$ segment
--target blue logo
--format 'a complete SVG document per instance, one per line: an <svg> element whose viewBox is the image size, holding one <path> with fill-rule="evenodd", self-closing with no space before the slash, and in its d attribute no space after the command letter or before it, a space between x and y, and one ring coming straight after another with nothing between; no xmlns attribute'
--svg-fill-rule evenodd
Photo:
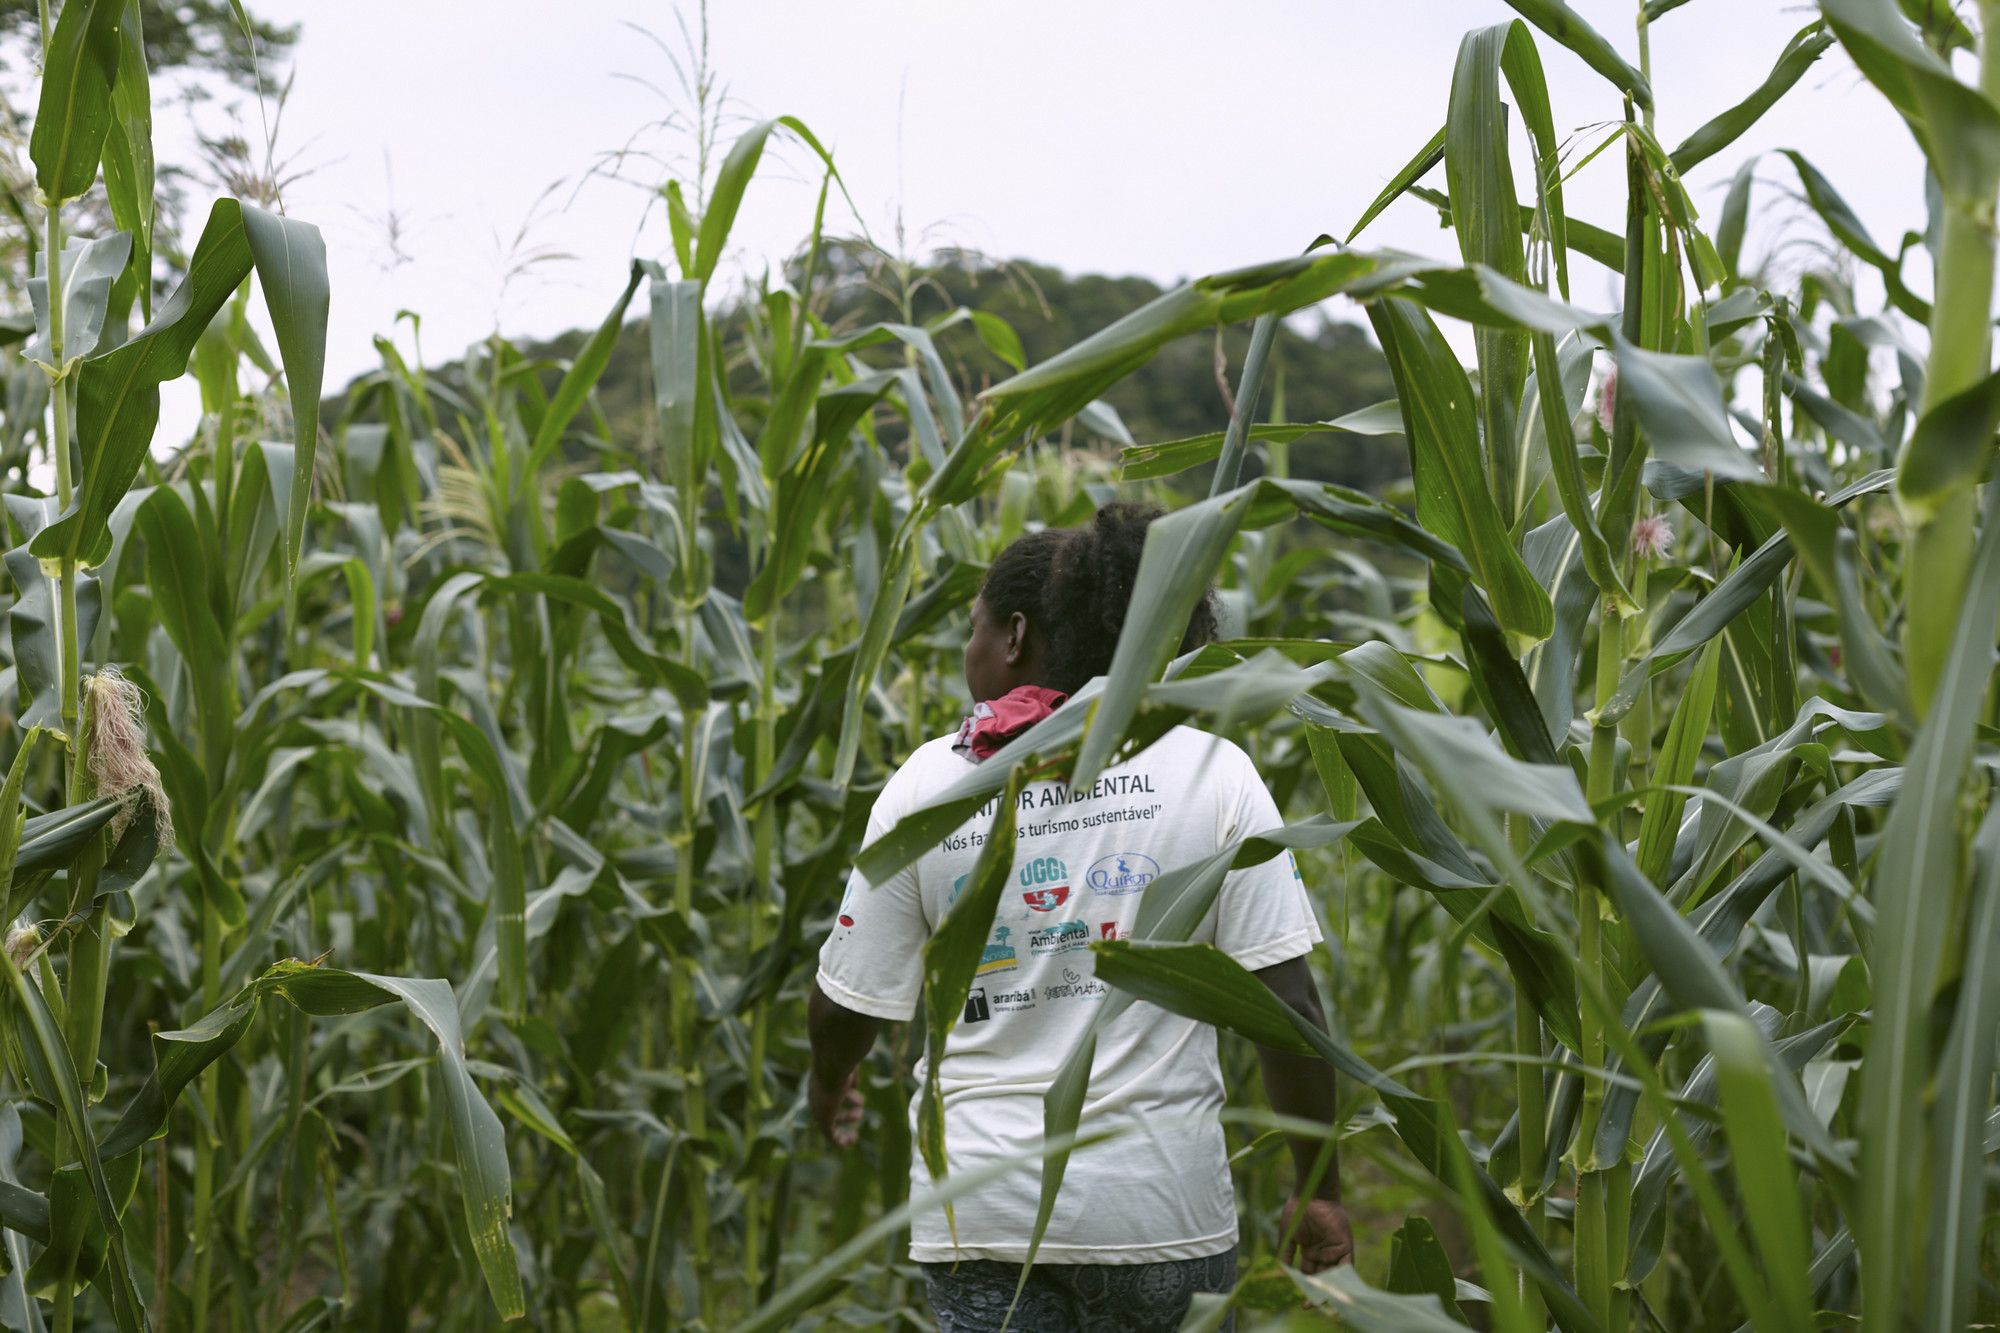
<svg viewBox="0 0 2000 1333"><path fill-rule="evenodd" d="M992 941L985 946L975 974L982 976L995 972L1011 970L1017 965L1017 950L1007 943L1012 930L1004 925L996 928Z"/></svg>
<svg viewBox="0 0 2000 1333"><path fill-rule="evenodd" d="M1085 877L1085 884L1096 894L1106 896L1122 896L1140 892L1160 874L1159 865L1151 858L1139 853L1119 853L1099 860L1090 866Z"/></svg>

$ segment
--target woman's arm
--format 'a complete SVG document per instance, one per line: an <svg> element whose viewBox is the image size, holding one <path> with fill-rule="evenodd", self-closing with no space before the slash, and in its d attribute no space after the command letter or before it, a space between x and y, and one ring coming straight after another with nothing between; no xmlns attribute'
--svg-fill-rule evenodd
<svg viewBox="0 0 2000 1333"><path fill-rule="evenodd" d="M1295 1171L1293 1196L1286 1206L1282 1226L1296 1229L1287 1253L1280 1257L1310 1274L1352 1261L1353 1241L1341 1199L1337 1149L1318 1137L1287 1136ZM1272 1110L1283 1116L1329 1124L1335 1115L1336 1085L1334 1069L1316 1055L1300 1055L1258 1047L1266 1091ZM1278 997L1323 1030L1327 1026L1314 981L1305 957L1297 957L1254 972ZM1323 1149L1329 1153L1326 1168L1310 1198L1300 1198Z"/></svg>
<svg viewBox="0 0 2000 1333"><path fill-rule="evenodd" d="M824 1135L837 1147L845 1149L855 1144L865 1103L855 1083L855 1071L873 1044L882 1020L850 1010L824 994L816 981L810 993L808 1008L808 1032L812 1055L808 1083L808 1102L815 1121Z"/></svg>

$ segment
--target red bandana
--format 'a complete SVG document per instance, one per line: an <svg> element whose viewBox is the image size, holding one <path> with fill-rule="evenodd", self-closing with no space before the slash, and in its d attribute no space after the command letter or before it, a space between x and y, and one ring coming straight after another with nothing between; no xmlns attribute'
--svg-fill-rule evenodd
<svg viewBox="0 0 2000 1333"><path fill-rule="evenodd" d="M996 700L976 704L970 717L965 718L953 747L955 751L975 764L989 757L1023 732L1050 715L1068 699L1066 694L1042 687L1019 686Z"/></svg>

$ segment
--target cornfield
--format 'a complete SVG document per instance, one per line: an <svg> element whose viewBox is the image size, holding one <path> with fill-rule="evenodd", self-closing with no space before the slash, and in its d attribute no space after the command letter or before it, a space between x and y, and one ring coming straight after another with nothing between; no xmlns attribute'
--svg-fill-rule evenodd
<svg viewBox="0 0 2000 1333"><path fill-rule="evenodd" d="M12 1330L619 1329L931 1328L907 1223L978 1181L950 1171L911 1069L962 1011L994 899L975 885L936 933L924 1013L868 1055L861 1142L841 1152L816 1139L803 1097L810 963L853 870L879 883L1010 787L1052 777L1079 788L1185 719L1241 742L1291 820L1149 884L1135 937L1091 946L1110 1014L1143 1000L1222 1028L1244 1264L1234 1292L1198 1301L1185 1327L1544 1330L1956 1329L2000 1320L1990 1169L2000 1017L2000 487L1987 486L2000 409L1991 356L2000 58L1981 49L2000 4L1826 0L1747 95L1670 150L1655 136L1648 31L1710 12L1649 0L1635 11L1636 65L1560 0L1518 0L1461 42L1445 119L1357 224L1287 259L1195 280L1033 367L1005 320L933 301L904 265L897 322L830 321L843 185L833 157L797 118L760 122L661 190L672 253L640 263L577 355L553 362L497 336L438 368L396 350L321 411L329 284L319 231L250 201L216 203L185 262L159 262L151 98L140 0L43 0L27 318L7 324L0 443L10 550L0 881L9 930L0 958L0 1324ZM1027 529L1077 523L1113 492L1161 502L1110 673L882 839L860 845L872 798L901 758L967 710L957 656L986 561ZM1907 124L1929 164L1921 233L1885 249L1805 157L1746 159L1711 220L1680 180L1735 141L1836 45ZM1311 1277L1279 1265L1284 1130L1256 1094L1255 1045L1325 1058L1361 1262ZM1227 872L1292 850L1323 916L1327 1034L1191 934ZM1365 309L1398 397L1333 421L1286 422L1264 374L1279 320L1342 294ZM1101 395L1172 342L1248 321L1250 349L1213 435L1136 443ZM792 263L738 292L718 274L740 206L780 138L821 173ZM1802 275L1748 261L1747 223L1774 170L1795 182L1832 244ZM645 316L653 412L642 441L616 439L595 393L627 317ZM1378 496L1289 475L1294 455L1369 437L1407 450L1409 484ZM1044 1223L1083 1124L1090 1042L1060 1056L1039 1151ZM1624 119L1564 136L1543 59L1578 57L1624 94ZM1406 194L1436 207L1460 250L1450 262L1364 248L1367 224ZM1563 187L1577 172L1624 173L1622 228L1567 215ZM156 440L163 381L198 381L203 426L184 444ZM1222 585L1228 637L1176 658L1188 614L1211 581ZM1599 314L1571 301L1575 255L1622 274L1620 309ZM980 877L1009 876L1015 803L1002 801ZM86 196L103 199L116 230L71 235ZM983 387L962 370L973 348L1015 372ZM1879 276L1884 308L1857 306L1857 268ZM1469 327L1469 369L1438 321Z"/></svg>

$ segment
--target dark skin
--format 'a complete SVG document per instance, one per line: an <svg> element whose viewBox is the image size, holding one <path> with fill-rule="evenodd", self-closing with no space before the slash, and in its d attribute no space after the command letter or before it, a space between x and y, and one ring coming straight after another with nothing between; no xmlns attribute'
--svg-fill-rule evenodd
<svg viewBox="0 0 2000 1333"><path fill-rule="evenodd" d="M807 1099L816 1124L833 1145L844 1150L856 1143L864 1105L855 1080L856 1069L873 1045L883 1021L848 1009L825 995L815 983L809 998L808 1025L812 1058ZM1294 1193L1284 1210L1282 1231L1297 1229L1281 1259L1310 1274L1351 1262L1354 1244L1341 1200L1337 1151L1331 1153L1317 1188L1307 1197L1300 1196L1325 1145L1320 1138L1287 1136L1294 1167ZM1039 630L1020 612L1001 620L980 599L973 604L971 634L965 650L965 676L975 703L997 699L1020 685L1041 685L1044 645ZM1334 1071L1320 1059L1259 1047L1260 1066L1271 1109L1283 1116L1325 1124L1332 1121L1337 1096ZM1278 997L1323 1030L1327 1028L1316 986L1302 956L1254 972Z"/></svg>
<svg viewBox="0 0 2000 1333"><path fill-rule="evenodd" d="M971 630L964 652L964 675L974 703L990 702L1021 686L1043 684L1044 641L1039 629L1022 613L1016 612L1003 619L995 615L981 598L975 600L971 613Z"/></svg>

